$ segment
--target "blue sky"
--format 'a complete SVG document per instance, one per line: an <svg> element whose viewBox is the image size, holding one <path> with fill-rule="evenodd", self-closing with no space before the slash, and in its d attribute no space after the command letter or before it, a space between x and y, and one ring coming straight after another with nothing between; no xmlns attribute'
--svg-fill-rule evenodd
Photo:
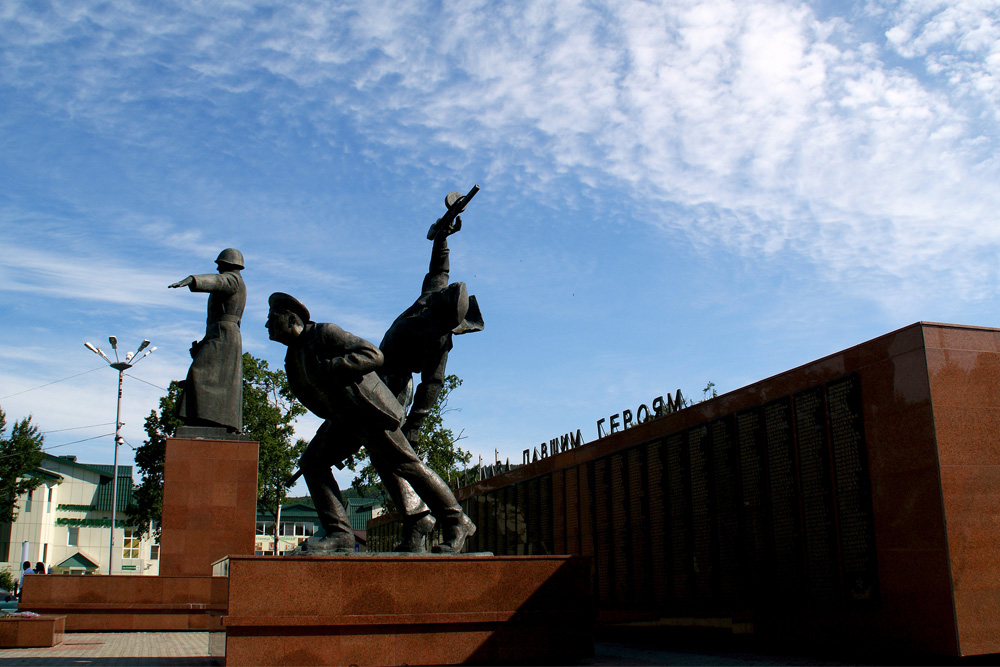
<svg viewBox="0 0 1000 667"><path fill-rule="evenodd" d="M457 339L448 368L466 382L453 396L448 423L478 457L520 460L521 451L573 429L594 440L597 420L679 388L697 399L708 380L726 392L919 320L997 326L1000 225L1000 2L971 0L891 2L541 2L90 2L6 2L0 11L0 404L11 420L32 413L54 453L72 453L89 462L111 462L116 375L82 345L115 334L126 350L148 337L159 349L126 376L123 406L126 441L141 444L143 421L170 380L185 376L190 342L203 334L206 297L165 287L190 273L211 272L219 250L234 245L247 256L244 349L280 368L285 350L264 332L267 295L280 289L301 298L317 321L334 322L377 343L390 322L417 297L431 247L425 236L448 191L482 187L452 242L452 280L464 280L480 302L487 329ZM297 434L310 438L319 422L303 418Z"/></svg>

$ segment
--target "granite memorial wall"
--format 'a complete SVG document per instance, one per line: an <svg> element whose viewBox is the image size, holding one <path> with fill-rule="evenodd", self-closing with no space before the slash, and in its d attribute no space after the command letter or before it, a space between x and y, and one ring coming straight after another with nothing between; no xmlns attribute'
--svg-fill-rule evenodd
<svg viewBox="0 0 1000 667"><path fill-rule="evenodd" d="M781 633L860 645L903 646L952 656L1000 652L1000 560L994 557L1000 524L1000 330L920 322L757 383L457 490L456 494L479 529L467 549L498 554L578 554L592 557L594 594L605 619L727 618L761 633ZM376 550L391 549L399 527L389 516L369 523L369 545Z"/></svg>

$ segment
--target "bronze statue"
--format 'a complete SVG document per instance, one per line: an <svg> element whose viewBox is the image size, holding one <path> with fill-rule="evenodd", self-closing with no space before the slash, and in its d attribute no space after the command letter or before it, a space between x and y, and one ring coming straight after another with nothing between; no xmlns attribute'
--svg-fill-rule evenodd
<svg viewBox="0 0 1000 667"><path fill-rule="evenodd" d="M188 372L178 404L178 414L187 426L221 427L234 434L242 430L242 345L240 324L246 301L246 288L240 272L244 267L244 259L239 250L229 248L222 251L216 260L218 274L190 275L168 287L173 288L188 287L191 292L209 292L205 338L193 342L190 352L193 360Z"/></svg>
<svg viewBox="0 0 1000 667"><path fill-rule="evenodd" d="M394 321L386 333L379 347L384 356L384 364L377 372L401 405L406 406L412 402L402 429L409 442L415 443L422 425L441 391L446 373L448 354L453 347L452 336L484 330L484 322L475 296L469 295L464 282L448 284L450 265L447 237L461 230L462 221L459 215L479 189L477 184L465 197L456 192L450 193L445 200L448 212L431 226L427 238L433 240L430 264L418 299ZM396 504L404 514L402 537L396 551L423 552L426 537L435 525L428 509L403 483L395 494L403 498L404 504ZM413 392L413 373L420 373L420 382Z"/></svg>
<svg viewBox="0 0 1000 667"><path fill-rule="evenodd" d="M447 484L420 460L400 429L404 416L404 409L376 372L383 364L383 354L373 344L332 324L318 324L312 321L306 307L292 296L276 292L269 297L269 313L266 326L270 338L286 345L285 369L292 392L305 407L325 420L305 450L299 464L326 535L304 543L305 551L319 553L353 550L354 539L338 486L331 469L363 446L398 507L405 507L408 501L399 494L405 483L424 501L442 528L443 540L433 551L441 553L459 553L466 539L475 532L475 526L464 513Z"/></svg>

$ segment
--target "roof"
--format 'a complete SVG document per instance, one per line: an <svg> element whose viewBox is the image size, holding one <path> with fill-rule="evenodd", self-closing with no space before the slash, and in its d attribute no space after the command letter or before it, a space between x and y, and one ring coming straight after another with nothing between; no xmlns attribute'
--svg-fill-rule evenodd
<svg viewBox="0 0 1000 667"><path fill-rule="evenodd" d="M345 506L352 529L363 530L367 528L367 523L371 518L373 505L379 504L377 500L365 498L345 498ZM316 524L320 523L315 507L302 503L295 503L281 507L281 522L311 522ZM258 507L257 516L257 521L273 521L273 515L269 512Z"/></svg>
<svg viewBox="0 0 1000 667"><path fill-rule="evenodd" d="M95 473L100 476L99 485L90 504L95 509L99 511L111 511L113 489L111 481L114 470L114 465L102 464L85 464L77 462L75 456L54 456L46 453L43 463L50 461ZM133 501L132 466L118 465L117 512L125 512ZM47 476L61 477L55 473L43 469L39 470Z"/></svg>
<svg viewBox="0 0 1000 667"><path fill-rule="evenodd" d="M77 553L53 567L67 568L74 567L82 567L88 569L95 569L99 567L98 563L93 560L89 557L78 551Z"/></svg>
<svg viewBox="0 0 1000 667"><path fill-rule="evenodd" d="M56 456L46 453L44 460L51 460L60 464L74 467L89 471L110 478L112 474L112 470L113 466L109 465L77 463L75 456L70 455ZM119 475L124 467L128 469L131 476L131 466L119 466Z"/></svg>
<svg viewBox="0 0 1000 667"><path fill-rule="evenodd" d="M125 512L133 502L133 483L131 475L131 466L118 466L117 512ZM113 491L110 474L113 466L91 466L95 468L103 467L108 469L108 476L102 478L91 504L99 511L111 511L112 497Z"/></svg>
<svg viewBox="0 0 1000 667"><path fill-rule="evenodd" d="M46 479L55 480L57 484L61 483L64 479L64 477L51 471L40 468L38 468L25 474L28 477L38 477Z"/></svg>

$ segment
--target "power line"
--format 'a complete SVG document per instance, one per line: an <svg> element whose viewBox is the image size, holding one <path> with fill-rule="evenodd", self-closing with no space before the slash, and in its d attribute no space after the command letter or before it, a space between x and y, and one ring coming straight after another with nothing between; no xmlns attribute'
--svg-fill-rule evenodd
<svg viewBox="0 0 1000 667"><path fill-rule="evenodd" d="M96 439L108 437L114 435L114 432L105 434L57 445L47 447L40 449L44 453L48 453L50 450L84 442ZM13 457L23 456L22 452L14 454L9 454L0 456L0 459L12 458Z"/></svg>
<svg viewBox="0 0 1000 667"><path fill-rule="evenodd" d="M131 374L126 373L125 375L131 378L138 380L155 388L161 389L163 391L170 391L166 388L164 388L142 379L138 377Z"/></svg>
<svg viewBox="0 0 1000 667"><path fill-rule="evenodd" d="M87 441L106 437L114 435L114 432L109 433L66 443L43 448L43 452L53 449L67 446Z"/></svg>
<svg viewBox="0 0 1000 667"><path fill-rule="evenodd" d="M105 366L101 366L96 368L64 378L57 380L35 387L1 397L0 400L23 394L32 391L77 377L99 370Z"/></svg>
<svg viewBox="0 0 1000 667"><path fill-rule="evenodd" d="M94 428L100 426L113 425L115 422L108 422L110 423L105 423L87 426L75 427L55 430L43 431L41 432L43 435L46 434L62 432L74 430L79 430L89 428Z"/></svg>

